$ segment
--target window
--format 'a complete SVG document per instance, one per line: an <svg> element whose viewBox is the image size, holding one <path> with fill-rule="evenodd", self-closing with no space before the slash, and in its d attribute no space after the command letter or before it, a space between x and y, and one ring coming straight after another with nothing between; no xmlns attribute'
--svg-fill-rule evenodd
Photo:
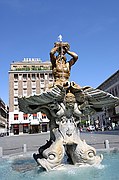
<svg viewBox="0 0 119 180"><path fill-rule="evenodd" d="M36 87L36 82L34 81L32 81L32 88L35 87Z"/></svg>
<svg viewBox="0 0 119 180"><path fill-rule="evenodd" d="M112 91L112 95L114 95L114 89L112 89L111 93Z"/></svg>
<svg viewBox="0 0 119 180"><path fill-rule="evenodd" d="M48 79L48 75L46 73L45 75L45 79L47 80Z"/></svg>
<svg viewBox="0 0 119 180"><path fill-rule="evenodd" d="M19 74L19 80L22 80L22 74Z"/></svg>
<svg viewBox="0 0 119 180"><path fill-rule="evenodd" d="M28 124L24 124L23 127L23 133L28 133Z"/></svg>
<svg viewBox="0 0 119 180"><path fill-rule="evenodd" d="M118 87L116 85L115 90L115 96L119 97L118 96Z"/></svg>
<svg viewBox="0 0 119 180"><path fill-rule="evenodd" d="M13 70L16 70L17 66L13 66Z"/></svg>
<svg viewBox="0 0 119 180"><path fill-rule="evenodd" d="M53 83L53 80L49 80L49 83Z"/></svg>
<svg viewBox="0 0 119 180"><path fill-rule="evenodd" d="M14 111L18 110L18 105L14 105Z"/></svg>
<svg viewBox="0 0 119 180"><path fill-rule="evenodd" d="M14 84L14 88L18 88L18 81L15 81Z"/></svg>
<svg viewBox="0 0 119 180"><path fill-rule="evenodd" d="M18 96L18 89L15 89L14 92L14 96Z"/></svg>
<svg viewBox="0 0 119 180"><path fill-rule="evenodd" d="M44 79L44 74L40 74L40 78L43 79Z"/></svg>
<svg viewBox="0 0 119 180"><path fill-rule="evenodd" d="M19 134L19 125L13 125L13 130L14 134Z"/></svg>
<svg viewBox="0 0 119 180"><path fill-rule="evenodd" d="M44 88L41 88L40 91L40 93L43 93L44 92Z"/></svg>
<svg viewBox="0 0 119 180"><path fill-rule="evenodd" d="M14 114L14 120L18 120L18 114Z"/></svg>
<svg viewBox="0 0 119 180"><path fill-rule="evenodd" d="M18 74L14 74L14 80L18 80Z"/></svg>
<svg viewBox="0 0 119 180"><path fill-rule="evenodd" d="M53 79L53 78L52 74L49 74L49 79Z"/></svg>
<svg viewBox="0 0 119 180"><path fill-rule="evenodd" d="M23 83L23 88L26 88L27 86L27 82L25 80Z"/></svg>
<svg viewBox="0 0 119 180"><path fill-rule="evenodd" d="M37 114L33 114L33 119L37 119Z"/></svg>
<svg viewBox="0 0 119 180"><path fill-rule="evenodd" d="M23 74L23 80L27 80L27 74Z"/></svg>
<svg viewBox="0 0 119 180"><path fill-rule="evenodd" d="M42 119L46 119L47 116L45 116L47 115L42 113Z"/></svg>
<svg viewBox="0 0 119 180"><path fill-rule="evenodd" d="M27 89L23 89L23 96L27 96Z"/></svg>
<svg viewBox="0 0 119 180"><path fill-rule="evenodd" d="M44 80L41 80L40 84L40 88L44 88L45 87L45 83Z"/></svg>
<svg viewBox="0 0 119 180"><path fill-rule="evenodd" d="M18 104L18 98L16 96L14 99L14 104Z"/></svg>
<svg viewBox="0 0 119 180"><path fill-rule="evenodd" d="M28 114L23 114L23 119L26 120L28 119Z"/></svg>
<svg viewBox="0 0 119 180"><path fill-rule="evenodd" d="M33 80L37 79L35 78L35 74L32 74L32 80Z"/></svg>
<svg viewBox="0 0 119 180"><path fill-rule="evenodd" d="M36 95L36 89L32 89L32 96L35 95Z"/></svg>

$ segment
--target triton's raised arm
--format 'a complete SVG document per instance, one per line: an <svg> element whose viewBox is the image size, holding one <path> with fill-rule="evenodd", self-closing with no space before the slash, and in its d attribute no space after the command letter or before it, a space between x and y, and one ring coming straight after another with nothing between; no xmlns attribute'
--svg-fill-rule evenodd
<svg viewBox="0 0 119 180"><path fill-rule="evenodd" d="M75 63L78 59L78 55L74 52L72 52L68 50L68 51L65 52L70 55L71 57L72 55L72 59L69 61L69 66L71 67L74 63L75 65Z"/></svg>
<svg viewBox="0 0 119 180"><path fill-rule="evenodd" d="M51 62L54 60L56 60L56 56L54 54L57 52L58 48L57 46L53 48L52 49L50 52L50 58Z"/></svg>

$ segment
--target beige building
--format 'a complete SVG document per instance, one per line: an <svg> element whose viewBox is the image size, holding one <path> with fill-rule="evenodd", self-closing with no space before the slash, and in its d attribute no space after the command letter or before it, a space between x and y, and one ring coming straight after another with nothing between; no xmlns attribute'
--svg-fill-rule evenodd
<svg viewBox="0 0 119 180"><path fill-rule="evenodd" d="M18 101L18 97L25 96L30 96L42 93L44 91L49 87L49 84L53 84L53 79L51 67L51 63L49 62L43 62L38 58L24 58L24 60L20 62L12 62L10 66L9 77L9 122L10 134L12 135L16 134L31 133L35 133L47 131L49 130L49 121L46 116L46 115L39 112L40 113L34 114L23 114L25 113L19 111Z"/></svg>
<svg viewBox="0 0 119 180"><path fill-rule="evenodd" d="M101 127L109 128L107 127L116 128L114 127L118 128L119 126L119 106L117 106L113 108L104 109L106 110L102 113L98 113L96 117L95 115L94 121L100 124L98 125ZM119 70L118 70L100 85L97 88L102 90L108 92L117 97L119 97Z"/></svg>
<svg viewBox="0 0 119 180"><path fill-rule="evenodd" d="M0 97L0 136L7 135L8 133L8 116L9 108L8 107Z"/></svg>

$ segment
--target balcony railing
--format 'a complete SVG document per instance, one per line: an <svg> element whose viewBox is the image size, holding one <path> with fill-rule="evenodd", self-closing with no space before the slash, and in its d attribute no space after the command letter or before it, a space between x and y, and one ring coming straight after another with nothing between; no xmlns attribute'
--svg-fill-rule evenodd
<svg viewBox="0 0 119 180"><path fill-rule="evenodd" d="M33 71L46 70L52 70L52 67L51 66L47 67L43 66L45 67L42 66L40 67L24 67L26 68L22 67L24 68L19 68L17 67L13 69L10 70L12 71Z"/></svg>

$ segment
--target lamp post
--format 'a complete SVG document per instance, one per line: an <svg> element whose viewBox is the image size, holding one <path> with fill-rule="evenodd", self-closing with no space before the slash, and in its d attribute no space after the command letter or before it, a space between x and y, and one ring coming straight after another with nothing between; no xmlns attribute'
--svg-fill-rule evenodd
<svg viewBox="0 0 119 180"><path fill-rule="evenodd" d="M109 130L113 129L112 128L111 122L111 118L109 116Z"/></svg>
<svg viewBox="0 0 119 180"><path fill-rule="evenodd" d="M42 119L40 117L39 120L39 132L41 132Z"/></svg>

